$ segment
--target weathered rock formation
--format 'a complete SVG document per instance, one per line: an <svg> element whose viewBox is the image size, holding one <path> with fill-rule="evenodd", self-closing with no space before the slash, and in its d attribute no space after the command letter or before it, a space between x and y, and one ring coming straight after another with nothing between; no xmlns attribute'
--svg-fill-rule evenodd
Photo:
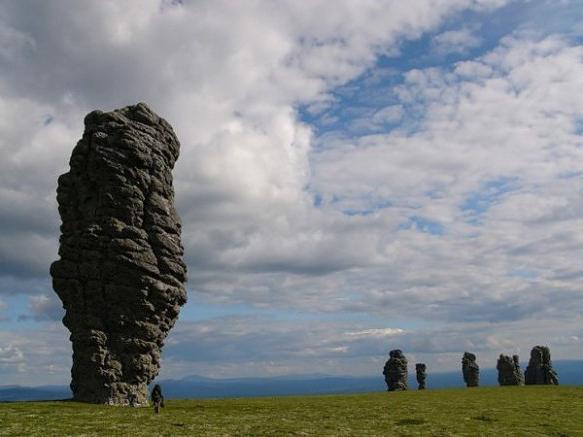
<svg viewBox="0 0 583 437"><path fill-rule="evenodd" d="M62 221L59 254L61 258L50 266L54 289L62 301L66 313L62 322L71 332L70 338L73 344L72 389L75 401L124 405L131 399L138 404L147 404L147 385L159 373L161 348L165 338L177 319L180 307L186 302L186 266L182 260L181 227L175 208L171 171L179 154L179 143L170 125L151 111L144 103L106 113L96 110L85 116L85 133L72 152L69 171L58 179L57 198Z"/></svg>
<svg viewBox="0 0 583 437"><path fill-rule="evenodd" d="M426 387L426 364L422 363L416 363L416 379L418 383L418 390L424 390Z"/></svg>
<svg viewBox="0 0 583 437"><path fill-rule="evenodd" d="M476 361L476 355L465 351L462 361L462 370L464 382L465 382L467 387L475 387L479 386L479 367Z"/></svg>
<svg viewBox="0 0 583 437"><path fill-rule="evenodd" d="M531 351L530 360L525 372L525 384L530 385L558 385L559 383L557 374L553 368L549 348L545 346L535 346Z"/></svg>
<svg viewBox="0 0 583 437"><path fill-rule="evenodd" d="M408 389L408 383L407 379L408 375L407 364L407 360L401 350L392 350L389 355L391 356L384 366L383 373L388 391L402 391Z"/></svg>
<svg viewBox="0 0 583 437"><path fill-rule="evenodd" d="M501 354L497 362L498 380L499 385L503 386L510 385L520 385L524 384L524 377L520 368L518 355L513 355L512 358L506 355Z"/></svg>

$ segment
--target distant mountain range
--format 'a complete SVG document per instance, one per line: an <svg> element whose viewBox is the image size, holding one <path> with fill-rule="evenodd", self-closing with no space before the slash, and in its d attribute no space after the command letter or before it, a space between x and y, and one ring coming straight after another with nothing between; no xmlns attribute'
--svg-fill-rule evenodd
<svg viewBox="0 0 583 437"><path fill-rule="evenodd" d="M247 378L215 379L198 376L190 376L177 380L167 380L157 381L162 387L166 398L214 398L327 394L335 394L382 391L386 389L382 373L377 376L363 376L359 377L345 376L308 375L262 378ZM56 400L70 398L71 394L68 386L44 386L34 387L12 386L0 386L0 401ZM554 361L554 366L559 376L561 385L583 385L583 360ZM427 384L428 389L459 387L464 385L460 371L428 373ZM497 385L497 373L495 369L481 369L480 382L483 386ZM409 384L412 389L416 389L415 374L409 376Z"/></svg>
<svg viewBox="0 0 583 437"><path fill-rule="evenodd" d="M65 386L50 385L46 386L29 387L14 385L8 385L4 386L0 386L0 402L15 401L51 400L60 400L70 398L72 396L69 387Z"/></svg>

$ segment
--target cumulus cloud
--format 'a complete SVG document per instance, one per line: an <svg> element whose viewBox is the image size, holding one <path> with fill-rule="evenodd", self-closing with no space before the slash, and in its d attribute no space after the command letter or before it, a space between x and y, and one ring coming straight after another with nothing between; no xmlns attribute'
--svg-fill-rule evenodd
<svg viewBox="0 0 583 437"><path fill-rule="evenodd" d="M0 330L0 374L0 380L5 384L31 385L50 384L66 384L70 375L71 355L70 346L66 329L58 324L48 324L41 330L22 329L9 331Z"/></svg>
<svg viewBox="0 0 583 437"><path fill-rule="evenodd" d="M7 347L0 348L0 364L9 364L20 363L24 361L24 356L21 350L16 347L12 345L5 346Z"/></svg>
<svg viewBox="0 0 583 437"><path fill-rule="evenodd" d="M493 332L491 323L466 323L437 327L428 327L411 332L398 328L384 328L362 329L367 324L342 321L330 322L305 320L301 323L281 321L270 318L230 317L212 320L181 323L169 337L165 351L161 378L199 374L215 377L242 377L246 376L325 373L333 375L379 375L390 350L397 348L404 350L412 367L415 362L431 363L431 372L458 369L464 350L476 351L481 367L494 368L499 353L520 354L525 361L531 348L538 343L552 344L553 358L560 359L570 356L572 348L581 349L580 316L559 327L552 319L529 320L518 323L502 323L497 332Z"/></svg>
<svg viewBox="0 0 583 437"><path fill-rule="evenodd" d="M538 41L506 38L500 47L474 60L459 63L453 68L433 68L409 71L394 92L413 116L420 117L415 132L392 131L388 134L336 140L336 146L314 154L312 188L328 201L325 208L343 211L350 209L370 210L370 198L392 206L362 218L369 230L382 223L388 233L377 236L374 259L386 269L376 277L377 267L362 273L363 300L350 303L354 308L398 314L404 304L408 314L463 320L519 319L538 311L570 314L583 284L577 279L580 270L575 261L581 254L581 179L578 172L582 160L579 122L583 113L583 100L572 96L572 90L582 86L581 48L557 37L549 37ZM467 70L481 66L491 74L467 76ZM524 276L508 274L514 268L528 269L531 274ZM556 275L557 271L566 272L565 281ZM420 225L408 226L412 219ZM385 277L384 287L378 277Z"/></svg>
<svg viewBox="0 0 583 437"><path fill-rule="evenodd" d="M64 315L64 310L61 302L54 293L49 294L39 294L28 297L28 313L19 315L17 320L24 321L28 320L41 321L50 321L61 320Z"/></svg>
<svg viewBox="0 0 583 437"><path fill-rule="evenodd" d="M237 5L218 2L98 2L80 7L79 3L65 0L56 2L4 2L1 12L3 32L14 36L7 39L0 88L0 112L4 125L2 141L2 202L12 207L2 209L2 224L8 227L18 227L11 240L2 241L2 264L24 275L43 275L56 250L57 219L54 198L55 177L66 170L67 159L74 142L80 137L83 114L96 107L107 109L145 100L171 121L183 143L183 152L177 168L176 185L179 208L184 220L187 251L193 272L210 265L247 264L253 253L273 246L276 252L266 257L283 265L300 244L287 238L292 232L310 241L318 231L294 229L310 219L310 199L304 192L310 173L308 158L312 130L298 120L295 105L326 101L330 89L357 76L374 63L377 54L396 46L401 39L418 37L423 31L435 27L447 15L465 8L481 8L489 2L466 0L462 1L418 2L415 7L374 2L338 3L316 2L301 6L294 2ZM19 237L27 250L9 251Z"/></svg>
<svg viewBox="0 0 583 437"><path fill-rule="evenodd" d="M387 337L396 335L404 333L405 331L399 328L378 328L374 329L367 329L360 331L347 332L344 334L348 336L365 337Z"/></svg>
<svg viewBox="0 0 583 437"><path fill-rule="evenodd" d="M582 89L582 48L566 36L513 31L491 49L457 64L410 68L403 72L374 63L397 59L404 42L430 33L436 35L429 50L467 54L480 47L483 28L449 24L463 11L485 14L508 3L501 0L453 0L404 2L281 2L275 3L99 1L82 5L72 0L49 1L4 1L0 6L0 272L0 294L28 294L27 323L59 319L61 310L47 279L48 266L56 257L59 222L55 202L56 176L66 171L70 151L81 135L83 115L94 108L107 110L144 100L173 125L183 146L174 177L178 206L183 222L192 301L248 305L269 310L335 314L339 319L365 316L371 323L282 323L256 318L180 323L169 341L166 358L169 375L195 373L222 375L303 372L310 366L331 372L376 372L391 342L420 356L432 353L441 367L457 365L462 348L510 348L519 343L513 333L526 334L535 314L554 330L548 341L581 337L564 319L581 313L583 272L576 261L581 258L583 204L581 128L583 101L573 90ZM67 369L66 360L54 363L46 356L31 354L36 346L1 330L2 342L19 348L34 369ZM365 95L369 107L350 107L350 96ZM56 336L68 334L55 329L47 340L64 348ZM408 318L413 328L392 322ZM571 354L580 353L580 343L575 342ZM359 355L371 361L357 365ZM448 31L439 28L448 19Z"/></svg>
<svg viewBox="0 0 583 437"><path fill-rule="evenodd" d="M463 28L456 30L451 30L441 33L434 37L433 41L434 51L440 55L446 55L452 53L463 54L471 49L481 46L482 40L475 32L475 30L468 28Z"/></svg>

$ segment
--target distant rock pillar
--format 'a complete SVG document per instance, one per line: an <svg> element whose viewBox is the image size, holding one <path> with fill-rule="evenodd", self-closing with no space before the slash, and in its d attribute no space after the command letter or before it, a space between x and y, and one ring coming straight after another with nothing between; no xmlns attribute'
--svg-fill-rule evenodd
<svg viewBox="0 0 583 437"><path fill-rule="evenodd" d="M530 360L525 372L525 384L530 385L558 385L559 383L558 376L552 365L551 357L549 348L545 346L535 346L531 351Z"/></svg>
<svg viewBox="0 0 583 437"><path fill-rule="evenodd" d="M85 117L85 132L72 153L69 172L60 176L58 181L57 200L62 221L59 254L61 258L50 266L54 290L62 301L65 312L63 323L70 330L73 349L73 359L71 387L75 401L116 405L147 404L147 386L159 372L161 350L165 338L176 321L181 307L186 301L186 266L182 259L181 226L174 204L172 170L179 154L180 146L171 126L142 103L138 104L110 112L93 111Z"/></svg>
<svg viewBox="0 0 583 437"><path fill-rule="evenodd" d="M479 367L476 361L476 355L472 353L465 352L462 359L462 370L464 382L465 382L467 387L479 387L479 377L480 373L479 371Z"/></svg>
<svg viewBox="0 0 583 437"><path fill-rule="evenodd" d="M407 377L408 379L407 360L402 351L397 349L398 350L391 350L389 359L385 364L383 371L388 391L403 391L408 389L408 384Z"/></svg>
<svg viewBox="0 0 583 437"><path fill-rule="evenodd" d="M422 363L416 363L416 377L418 384L418 390L424 390L426 387L426 364Z"/></svg>
<svg viewBox="0 0 583 437"><path fill-rule="evenodd" d="M522 372L520 368L518 355L514 355L512 358L506 355L501 354L497 362L496 368L498 372L498 381L499 385L503 386L514 385L522 385L524 380Z"/></svg>

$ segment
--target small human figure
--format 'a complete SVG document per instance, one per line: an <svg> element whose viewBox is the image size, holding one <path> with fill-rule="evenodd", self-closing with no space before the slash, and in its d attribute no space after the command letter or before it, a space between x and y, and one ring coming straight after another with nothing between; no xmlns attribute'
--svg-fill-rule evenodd
<svg viewBox="0 0 583 437"><path fill-rule="evenodd" d="M156 384L153 389L151 395L151 399L153 403L154 407L155 414L159 414L160 407L164 407L164 398L162 394L161 388L159 384Z"/></svg>

